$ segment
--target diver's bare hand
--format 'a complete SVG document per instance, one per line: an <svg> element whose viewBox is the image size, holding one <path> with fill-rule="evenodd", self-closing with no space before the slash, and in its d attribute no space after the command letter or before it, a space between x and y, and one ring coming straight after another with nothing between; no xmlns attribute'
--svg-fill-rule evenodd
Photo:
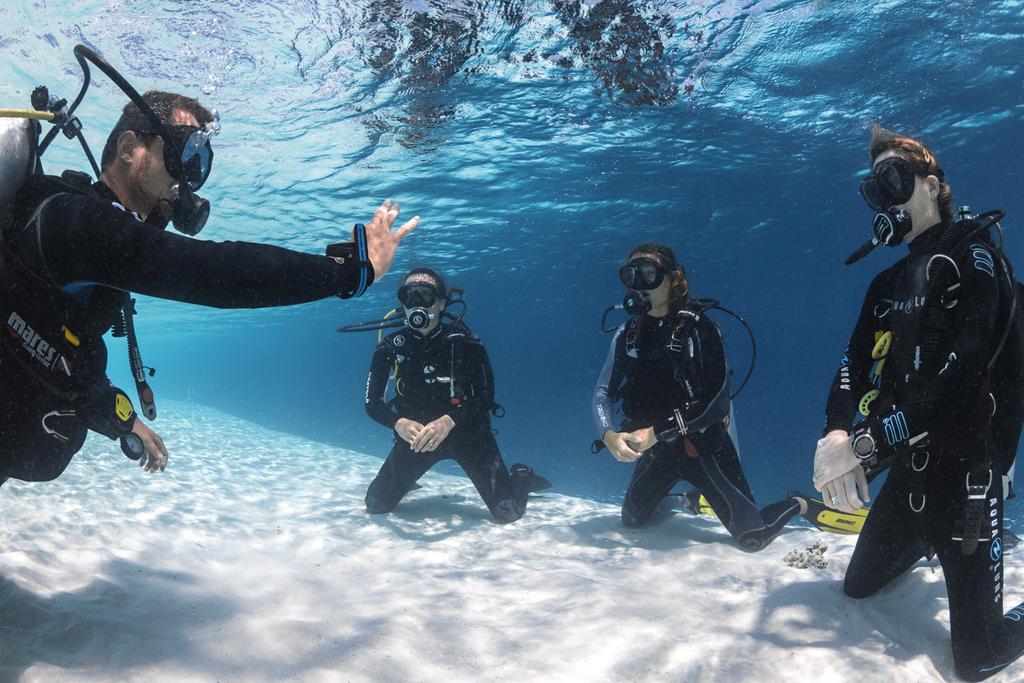
<svg viewBox="0 0 1024 683"><path fill-rule="evenodd" d="M391 229L400 212L400 206L388 199L378 208L370 221L365 225L367 242L368 257L374 268L374 281L380 281L392 265L399 243L418 225L420 220L419 216L415 216L396 230Z"/></svg>
<svg viewBox="0 0 1024 683"><path fill-rule="evenodd" d="M394 428L399 437L408 443L412 444L425 427L421 423L405 418L399 418Z"/></svg>
<svg viewBox="0 0 1024 683"><path fill-rule="evenodd" d="M639 448L642 442L640 438L633 433L625 432L616 432L612 430L608 430L602 439L615 459L621 462L632 462L638 459L642 456L642 452Z"/></svg>
<svg viewBox="0 0 1024 683"><path fill-rule="evenodd" d="M139 461L145 472L165 471L168 460L168 454L162 438L146 426L140 419L136 419L133 426L132 430L142 441L145 448L145 454Z"/></svg>
<svg viewBox="0 0 1024 683"><path fill-rule="evenodd" d="M419 452L425 452L434 451L447 437L455 425L454 420L449 415L444 415L439 418L425 425L423 430L417 438L412 444L413 450Z"/></svg>
<svg viewBox="0 0 1024 683"><path fill-rule="evenodd" d="M647 427L631 432L631 433L641 441L635 445L635 450L641 452L648 450L657 443L657 437L653 427Z"/></svg>

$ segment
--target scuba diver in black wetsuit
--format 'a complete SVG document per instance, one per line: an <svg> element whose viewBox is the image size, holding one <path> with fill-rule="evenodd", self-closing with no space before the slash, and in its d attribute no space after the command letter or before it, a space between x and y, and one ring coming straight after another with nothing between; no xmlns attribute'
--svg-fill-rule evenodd
<svg viewBox="0 0 1024 683"><path fill-rule="evenodd" d="M924 557L939 557L948 592L953 656L958 676L979 681L1005 668L1024 651L1024 604L1003 614L1003 507L1006 479L1015 455L1024 407L1017 287L1010 267L988 233L1003 212L955 221L952 193L936 158L921 142L875 127L870 145L871 173L861 182L861 194L875 212L875 238L850 257L849 263L863 256L877 243L895 246L906 240L910 254L877 276L871 284L828 399L824 436L818 443L814 463L814 482L827 504L842 511L857 510L868 497L867 470L893 466L865 522L845 576L844 592L855 599L871 596Z"/></svg>
<svg viewBox="0 0 1024 683"><path fill-rule="evenodd" d="M630 251L627 265L620 270L620 277L628 290L623 308L634 316L617 330L593 397L594 421L604 443L619 462L638 461L623 501L622 520L627 527L643 526L678 481L685 480L696 486L743 550L758 551L767 546L793 516L807 511L806 502L796 496L758 509L741 467L737 449L730 431L731 409L728 368L720 332L705 311L715 303L690 299L687 275L670 248L657 244L641 244ZM621 398L624 420L620 431L615 429L613 404Z"/></svg>
<svg viewBox="0 0 1024 683"><path fill-rule="evenodd" d="M79 46L74 50L87 78L71 109L39 87L33 97L34 110L12 112L20 119L0 118L0 179L0 355L0 484L8 478L48 482L62 473L91 430L121 440L127 456L142 460L148 471L165 468L167 455L161 439L138 420L131 400L107 380L105 332L130 320L131 292L220 308L248 308L297 304L329 297L358 295L390 268L399 241L417 225L416 217L392 233L399 206L386 201L366 226L356 226L356 244L330 245L327 257L300 253L273 246L238 242L219 243L190 239L204 226L210 205L195 194L209 175L213 155L210 138L218 128L216 116L192 98L156 91L141 97L113 68L89 49ZM73 113L90 83L87 59L117 83L131 100L108 138L99 168L85 142ZM58 131L80 139L99 180L93 183L85 173L67 172L60 178L44 175L38 158ZM148 418L156 415L140 362L132 366ZM40 145L38 124L25 119L47 120L56 125ZM169 221L187 237L164 231Z"/></svg>
<svg viewBox="0 0 1024 683"><path fill-rule="evenodd" d="M514 464L508 472L491 430L490 413L499 408L494 399L493 377L488 356L479 338L462 323L462 314L455 318L446 312L447 306L464 303L460 297L454 300L439 273L421 267L410 272L397 293L405 313L401 329L381 339L373 356L365 396L366 411L372 419L395 432L395 444L364 497L369 514L389 513L425 472L442 459L454 459L468 475L494 517L501 523L517 521L524 513L529 493L550 487L549 483L524 464ZM390 377L395 380L395 397L389 405L384 398ZM339 331L382 329L374 323L365 323Z"/></svg>

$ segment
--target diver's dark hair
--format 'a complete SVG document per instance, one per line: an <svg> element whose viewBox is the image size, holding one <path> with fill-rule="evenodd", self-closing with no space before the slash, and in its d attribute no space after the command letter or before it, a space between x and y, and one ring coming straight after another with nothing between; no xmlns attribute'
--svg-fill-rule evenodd
<svg viewBox="0 0 1024 683"><path fill-rule="evenodd" d="M409 278L415 275L425 275L434 281L440 295L444 298L448 299L448 287L443 277L435 271L429 268L415 268L405 275L402 280L402 285L406 284Z"/></svg>
<svg viewBox="0 0 1024 683"><path fill-rule="evenodd" d="M885 151L894 150L904 159L910 163L915 174L922 177L934 174L939 181L938 204L941 219L946 223L954 221L955 212L954 201L949 183L945 180L943 172L936 157L924 143L916 139L884 128L876 122L871 129L870 154L869 163L873 163L876 158Z"/></svg>
<svg viewBox="0 0 1024 683"><path fill-rule="evenodd" d="M689 285L688 276L683 266L677 261L673 251L670 247L657 243L643 243L632 248L629 252L627 260L631 260L638 255L649 255L660 261L663 267L669 271L670 284L669 297L669 310L674 314L683 309L689 302Z"/></svg>
<svg viewBox="0 0 1024 683"><path fill-rule="evenodd" d="M142 98L158 117L163 124L168 125L172 119L175 110L182 110L194 116L201 127L213 120L213 113L199 103L197 99L178 94L160 91L147 91ZM136 131L148 147L156 136L151 133L139 131L149 131L152 125L135 103L130 103L125 106L117 123L109 135L101 155L101 169L105 170L116 155L117 141L121 133L128 131Z"/></svg>

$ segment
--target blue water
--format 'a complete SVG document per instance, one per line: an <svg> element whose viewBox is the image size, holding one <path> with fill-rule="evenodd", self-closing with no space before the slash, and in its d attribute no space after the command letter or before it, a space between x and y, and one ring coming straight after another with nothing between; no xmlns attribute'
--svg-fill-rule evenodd
<svg viewBox="0 0 1024 683"><path fill-rule="evenodd" d="M156 395L223 410L277 429L384 456L392 436L364 416L361 397L375 337L335 334L337 325L381 316L393 305L398 273L417 265L434 267L467 292L470 325L482 336L492 358L505 419L496 422L507 461L528 461L552 479L557 490L604 500L621 498L631 467L591 454L590 394L610 341L597 330L601 311L623 296L615 271L631 244L654 240L669 243L689 270L694 293L718 298L748 319L758 338L759 363L736 407L742 454L755 494L766 503L792 488L810 488L810 463L832 374L871 276L903 253L892 249L845 269L841 261L869 235L870 213L856 193L872 122L926 138L942 161L958 204L1008 211L1009 258L1024 265L1024 234L1015 229L1023 213L1024 2L571 2L566 0L482 2L146 2L95 0L64 3L22 0L4 5L0 36L4 61L0 106L27 106L32 87L41 82L68 98L77 92L81 76L70 50L81 41L110 59L139 90L159 88L195 95L223 116L213 175L202 192L214 205L203 239L243 239L319 253L390 196L424 223L403 245L392 273L359 301L332 301L280 310L218 311L143 298L137 323L145 362L157 367ZM125 98L99 75L81 112L92 148L99 150ZM740 325L720 316L732 364L742 374L749 363L750 345ZM79 150L62 138L47 155L48 170L86 166ZM122 341L112 342L111 377L130 388ZM318 463L300 458L279 464L284 477Z"/></svg>

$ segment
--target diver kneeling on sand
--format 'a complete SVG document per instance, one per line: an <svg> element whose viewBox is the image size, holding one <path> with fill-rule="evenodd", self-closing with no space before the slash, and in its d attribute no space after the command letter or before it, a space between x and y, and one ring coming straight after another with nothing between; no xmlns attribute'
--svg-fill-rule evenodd
<svg viewBox="0 0 1024 683"><path fill-rule="evenodd" d="M759 509L743 473L731 430L732 408L728 367L719 329L706 313L710 308L721 308L715 300L690 298L688 276L669 247L654 243L634 246L619 276L628 291L622 306L633 317L617 329L593 396L593 418L602 440L594 444L595 452L606 446L619 462L637 462L622 507L622 523L633 528L645 524L678 481L685 480L696 486L742 549L755 552L767 546L793 516L807 511L806 502L795 496ZM624 419L620 430L614 429L614 403L621 399ZM691 493L691 506L700 495Z"/></svg>
<svg viewBox="0 0 1024 683"><path fill-rule="evenodd" d="M327 257L301 253L273 246L238 242L218 243L191 239L205 224L210 204L194 194L209 177L213 155L210 138L219 131L217 117L192 98L157 91L142 96L101 58L81 44L74 49L86 80L71 108L40 87L33 94L33 110L0 110L0 303L0 480L49 481L62 473L91 430L122 441L122 448L150 471L165 468L167 453L160 438L143 426L126 394L112 385L106 377L107 350L102 337L113 326L134 337L130 322L134 307L129 292L222 308L247 308L290 305L335 296L359 296L391 266L399 241L417 225L416 217L392 233L399 206L385 202L366 226L356 225L355 242L330 245ZM131 100L107 139L99 167L89 150L74 112L91 81L87 59L109 76ZM58 177L44 175L38 159L58 132L80 140L98 179L71 170ZM145 414L152 419L155 408L134 343L130 343L133 370ZM40 144L38 120L55 124ZM186 237L163 230L170 220Z"/></svg>
<svg viewBox="0 0 1024 683"><path fill-rule="evenodd" d="M493 375L489 358L479 337L462 322L467 307L459 289L447 287L443 278L431 269L416 268L407 275L397 293L405 316L391 320L392 312L382 320L343 327L342 332L382 330L389 327L402 328L384 337L381 332L372 360L365 396L365 408L370 417L396 434L391 452L364 497L368 513L389 513L431 467L443 459L454 459L469 477L494 517L501 523L516 521L524 514L529 493L549 488L551 484L525 464L512 464L511 472L507 469L491 429L490 414L502 415L500 406L495 403ZM384 400L390 378L395 380L395 396L389 403ZM447 309L458 304L463 308L456 317Z"/></svg>
<svg viewBox="0 0 1024 683"><path fill-rule="evenodd" d="M848 596L866 599L925 557L938 556L948 590L952 647L957 675L979 681L1005 668L1024 651L1024 604L1003 614L1003 506L1021 427L1024 393L1020 293L1009 263L989 235L992 227L1000 231L1001 210L974 217L965 208L957 221L950 187L935 157L922 142L875 126L870 145L871 172L859 185L863 197L874 212L874 237L848 259L848 264L866 255L877 243L892 247L907 241L909 254L873 278L827 401L825 430L814 457L814 482L828 505L850 513L868 499L868 477L889 465L890 471L865 522L846 573L844 589Z"/></svg>

